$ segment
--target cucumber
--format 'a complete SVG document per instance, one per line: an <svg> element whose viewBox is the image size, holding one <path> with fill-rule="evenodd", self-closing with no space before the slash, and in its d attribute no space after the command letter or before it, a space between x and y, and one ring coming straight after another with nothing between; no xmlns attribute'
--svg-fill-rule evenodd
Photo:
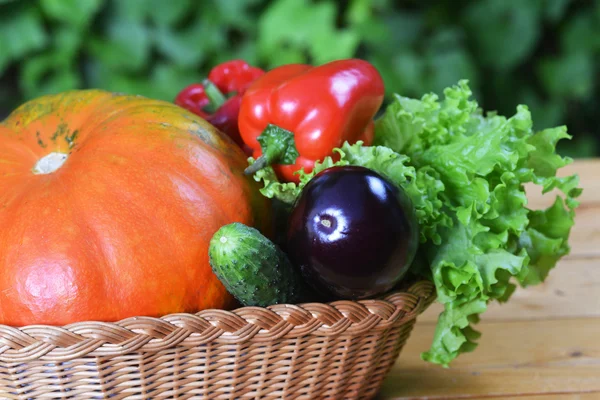
<svg viewBox="0 0 600 400"><path fill-rule="evenodd" d="M306 300L311 290L306 286L300 273L293 266L284 252L256 229L240 223L233 223L221 227L212 237L209 248L209 258L212 269L215 274L233 296L245 306L257 306L264 307L274 304L293 304Z"/></svg>

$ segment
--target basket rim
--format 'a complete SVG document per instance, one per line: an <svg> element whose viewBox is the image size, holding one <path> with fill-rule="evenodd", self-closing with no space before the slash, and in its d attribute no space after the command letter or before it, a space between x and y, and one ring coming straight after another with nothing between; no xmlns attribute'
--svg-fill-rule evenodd
<svg viewBox="0 0 600 400"><path fill-rule="evenodd" d="M113 357L133 353L154 353L177 346L193 347L212 342L227 344L241 344L248 341L266 343L283 339L297 338L309 335L324 337L342 335L359 336L375 329L386 329L395 324L402 324L412 321L432 303L436 296L432 281L422 280L414 283L405 289L399 289L391 292L382 298L353 301L339 300L327 303L278 304L265 307L243 307L232 310L208 309L193 313L176 313L158 317L130 317L117 322L84 321L62 326L34 325L15 327L0 324L0 363L21 363L39 360L49 362L63 362L82 357Z"/></svg>

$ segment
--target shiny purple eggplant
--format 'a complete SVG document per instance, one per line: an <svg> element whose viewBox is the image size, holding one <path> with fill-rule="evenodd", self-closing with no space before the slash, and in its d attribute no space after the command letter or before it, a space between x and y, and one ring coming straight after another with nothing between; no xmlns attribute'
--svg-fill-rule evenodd
<svg viewBox="0 0 600 400"><path fill-rule="evenodd" d="M293 207L288 224L286 249L291 260L301 271L308 283L324 295L344 299L360 299L384 293L394 287L407 273L418 247L418 226L413 205L404 190L370 169L356 166L331 167L319 173L308 182Z"/></svg>

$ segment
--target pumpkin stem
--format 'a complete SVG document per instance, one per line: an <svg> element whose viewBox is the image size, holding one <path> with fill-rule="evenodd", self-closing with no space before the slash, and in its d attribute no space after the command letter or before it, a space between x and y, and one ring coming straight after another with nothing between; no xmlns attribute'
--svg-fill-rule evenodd
<svg viewBox="0 0 600 400"><path fill-rule="evenodd" d="M68 157L68 154L64 153L56 152L52 152L38 160L38 161L33 168L32 171L35 175L42 174L49 174L54 172L60 168L64 164Z"/></svg>

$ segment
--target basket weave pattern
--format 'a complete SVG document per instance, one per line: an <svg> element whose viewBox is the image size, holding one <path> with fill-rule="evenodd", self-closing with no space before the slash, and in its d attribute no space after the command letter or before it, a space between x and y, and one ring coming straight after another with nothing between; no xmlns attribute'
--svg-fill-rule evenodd
<svg viewBox="0 0 600 400"><path fill-rule="evenodd" d="M134 317L116 323L84 322L61 327L31 326L16 328L0 325L0 399L190 399L279 398L292 399L351 398L371 398L376 394L412 330L416 316L430 304L434 297L434 288L430 282L419 282L404 291L394 293L380 300L340 301L327 304L275 305L267 308L245 307L233 311L207 310L194 314L173 314L160 318Z"/></svg>

